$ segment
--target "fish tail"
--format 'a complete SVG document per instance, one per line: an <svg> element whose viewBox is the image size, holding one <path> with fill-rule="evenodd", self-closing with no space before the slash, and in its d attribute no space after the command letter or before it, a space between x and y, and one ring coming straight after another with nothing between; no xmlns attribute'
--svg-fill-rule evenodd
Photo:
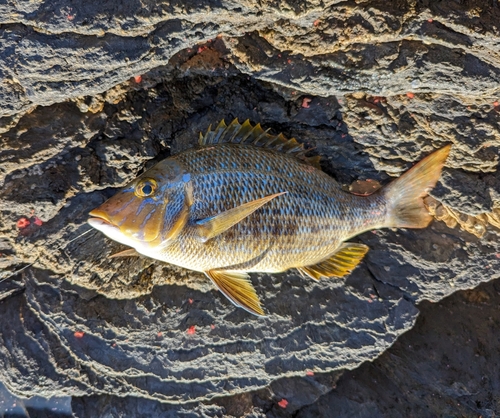
<svg viewBox="0 0 500 418"><path fill-rule="evenodd" d="M422 160L400 177L384 188L384 194L387 200L387 222L386 226L391 227L422 228L426 227L430 222L432 218L424 204L423 199L436 184L441 174L442 169L450 151L452 145L448 145L431 154Z"/></svg>

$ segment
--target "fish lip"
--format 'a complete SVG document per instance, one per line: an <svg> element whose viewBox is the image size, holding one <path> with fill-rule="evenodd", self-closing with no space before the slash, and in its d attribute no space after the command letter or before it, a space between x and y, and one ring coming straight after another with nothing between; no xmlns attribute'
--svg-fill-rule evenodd
<svg viewBox="0 0 500 418"><path fill-rule="evenodd" d="M104 225L115 227L115 225L107 220L103 218L99 217L90 217L87 222L93 227L97 228L98 227Z"/></svg>
<svg viewBox="0 0 500 418"><path fill-rule="evenodd" d="M91 221L95 222L100 221L100 223L104 223L113 226L117 226L112 223L109 218L105 212L98 209L95 209L89 212L90 217L88 221L90 223Z"/></svg>
<svg viewBox="0 0 500 418"><path fill-rule="evenodd" d="M108 221L100 217L90 217L87 222L90 226L101 232L109 238L122 244L130 246L135 248L138 244L133 239L128 237L121 232L119 227Z"/></svg>
<svg viewBox="0 0 500 418"><path fill-rule="evenodd" d="M90 219L89 217L88 222L91 226L92 226L96 227L106 225L106 226L117 227L109 218L108 214L104 211L98 208L95 209L89 212Z"/></svg>

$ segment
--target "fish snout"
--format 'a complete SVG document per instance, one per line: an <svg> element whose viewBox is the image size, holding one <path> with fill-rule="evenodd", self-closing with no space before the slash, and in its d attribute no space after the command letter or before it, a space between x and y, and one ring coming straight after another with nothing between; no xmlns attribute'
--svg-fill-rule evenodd
<svg viewBox="0 0 500 418"><path fill-rule="evenodd" d="M90 217L89 222L94 221L103 221L107 223L112 223L107 212L98 208L95 209L88 213ZM93 218L97 218L98 219L93 219Z"/></svg>

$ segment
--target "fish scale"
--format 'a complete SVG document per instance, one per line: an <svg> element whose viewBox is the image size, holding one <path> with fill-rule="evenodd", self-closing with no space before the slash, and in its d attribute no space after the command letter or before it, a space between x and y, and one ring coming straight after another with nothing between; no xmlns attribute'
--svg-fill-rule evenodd
<svg viewBox="0 0 500 418"><path fill-rule="evenodd" d="M336 181L320 170L317 158L305 157L306 150L294 139L287 140L282 134L274 136L248 121L241 124L236 119L227 127L223 120L214 130L200 136L200 146L163 160L137 178L98 208L92 211L89 223L113 239L132 247L139 253L166 262L205 273L225 296L235 304L258 316L264 314L255 290L248 278L248 272L280 272L293 268L317 281L321 277L342 277L354 269L369 249L363 244L344 242L350 238L370 229L386 227L424 227L432 220L421 200L435 184L450 150L447 146L431 154L394 182L369 196L363 197L344 192Z"/></svg>
<svg viewBox="0 0 500 418"><path fill-rule="evenodd" d="M167 261L199 271L217 268L223 268L247 262L269 249L268 255L249 271L262 271L275 272L320 261L337 248L340 242L349 237L352 231L358 232L368 212L375 207L380 213L380 217L371 217L368 229L382 223L385 215L383 202L379 199L368 199L344 193L335 181L324 173L287 154L282 154L271 150L230 143L200 149L189 150L173 158L190 174L193 184L193 196L192 219L202 219L267 195L283 192L287 194L274 199L222 234L218 240L202 244L188 231L177 238L185 244L175 258L171 258L177 251L177 244L173 243L162 251L161 257ZM253 246L246 243L248 236L253 240ZM269 178L266 183L262 182L262 176ZM233 162L228 169L228 161Z"/></svg>

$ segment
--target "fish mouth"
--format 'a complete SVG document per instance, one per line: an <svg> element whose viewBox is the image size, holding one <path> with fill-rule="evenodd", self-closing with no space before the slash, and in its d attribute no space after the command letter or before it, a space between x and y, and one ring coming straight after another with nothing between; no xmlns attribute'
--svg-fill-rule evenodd
<svg viewBox="0 0 500 418"><path fill-rule="evenodd" d="M93 227L97 229L103 225L114 226L112 223L105 220L101 218L97 218L93 217L95 218L89 218L87 222Z"/></svg>
<svg viewBox="0 0 500 418"><path fill-rule="evenodd" d="M111 222L109 218L105 212L97 209L90 212L89 215L91 216L87 221L90 226L101 232L109 238L120 243L130 246L134 246L136 244L135 240L131 239L125 234L123 234L119 227L112 222Z"/></svg>
<svg viewBox="0 0 500 418"><path fill-rule="evenodd" d="M92 217L87 220L89 224L97 229L105 225L107 226L116 227L110 220L106 213L105 212L98 209L93 209L88 215Z"/></svg>

